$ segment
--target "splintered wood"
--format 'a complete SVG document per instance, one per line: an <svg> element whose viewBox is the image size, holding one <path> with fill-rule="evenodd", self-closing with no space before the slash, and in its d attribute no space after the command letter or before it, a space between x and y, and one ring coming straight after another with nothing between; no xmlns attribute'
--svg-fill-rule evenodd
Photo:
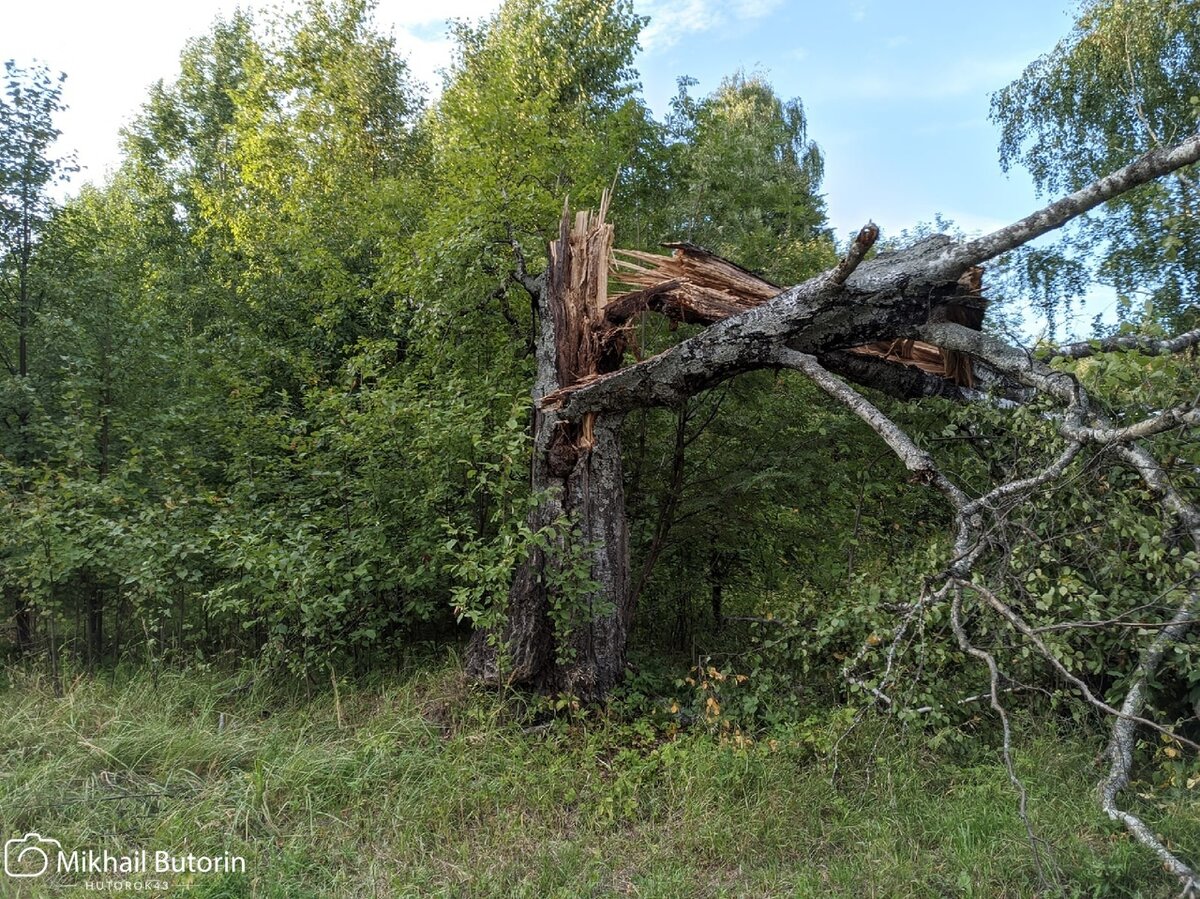
<svg viewBox="0 0 1200 899"><path fill-rule="evenodd" d="M600 358L599 333L603 330L604 312L609 302L608 275L612 263L613 226L605 222L609 198L605 191L598 213L594 215L588 210L577 212L572 226L569 211L564 207L559 238L550 244L550 268L548 282L552 313L554 317L559 383L565 385L597 373Z"/></svg>
<svg viewBox="0 0 1200 899"><path fill-rule="evenodd" d="M781 292L779 287L729 261L691 244L668 244L675 252L669 256L633 250L617 250L614 255L613 281L639 289L614 298L607 317L610 323L620 325L641 311L652 309L678 321L707 324L738 314L763 303Z"/></svg>
<svg viewBox="0 0 1200 899"><path fill-rule="evenodd" d="M709 325L753 309L779 295L783 289L756 274L702 248L688 243L666 244L673 251L670 256L636 250L613 250L613 226L606 221L610 197L605 191L597 214L582 210L573 219L565 206L558 239L551 244L547 286L555 330L558 388L543 397L540 404L543 409L557 408L570 393L620 368L625 348L632 339L634 323L643 312L658 312L675 323ZM975 386L970 358L914 339L885 340L848 348L849 352L924 371L963 386ZM981 293L982 268L974 267L959 278L957 295L964 303L947 302L931 310L930 320L952 321L979 330L984 315ZM591 447L593 419L590 415L561 432L558 445L578 450Z"/></svg>
<svg viewBox="0 0 1200 899"><path fill-rule="evenodd" d="M614 296L608 303L605 318L612 332L602 340L602 346L623 348L632 321L640 312L656 311L679 323L711 324L763 304L779 294L782 288L739 266L693 244L667 244L674 252L669 256L634 250L617 249L613 254L612 283L638 289ZM913 340L879 341L850 348L850 352L912 367L953 381L962 386L975 385L970 360L960 354L946 352L931 344ZM939 313L978 330L982 321L982 309L950 306ZM979 298L982 269L973 267L959 281L964 297Z"/></svg>
<svg viewBox="0 0 1200 899"><path fill-rule="evenodd" d="M613 360L611 352L606 352L606 336L609 329L605 324L604 313L610 302L608 276L613 263L613 226L606 222L610 193L604 191L598 212L594 215L588 210L578 212L572 222L568 207L564 206L558 239L550 244L550 263L547 278L549 304L554 323L557 376L560 387L585 381L619 366L620 356ZM562 435L577 449L588 449L593 443L593 416L589 415L581 422L577 433Z"/></svg>
<svg viewBox="0 0 1200 899"><path fill-rule="evenodd" d="M851 348L851 352L917 368L928 373L944 377L960 386L975 387L974 370L969 356L910 338L889 341L882 341ZM958 286L964 300L970 300L970 304L947 304L931 311L930 321L945 321L967 326L974 330L980 330L984 319L984 303L982 299L982 267L976 266L967 270L958 280Z"/></svg>

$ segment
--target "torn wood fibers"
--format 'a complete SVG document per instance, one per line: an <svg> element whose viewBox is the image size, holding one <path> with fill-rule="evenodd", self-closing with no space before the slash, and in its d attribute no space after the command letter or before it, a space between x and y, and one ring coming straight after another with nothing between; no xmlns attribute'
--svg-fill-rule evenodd
<svg viewBox="0 0 1200 899"><path fill-rule="evenodd" d="M606 221L610 198L606 190L597 213L579 211L573 221L565 205L558 239L551 243L547 285L555 329L559 389L543 398L543 407L552 407L568 392L620 367L624 351L633 343L635 322L640 314L653 310L678 323L709 325L759 306L781 293L783 288L740 266L691 243L665 244L671 255L613 248L614 226ZM975 386L970 357L917 340L899 339L878 341L850 348L849 352L919 369L968 387ZM982 267L972 267L958 281L965 298L977 298L968 305L949 304L931 311L931 320L951 321L978 330L983 321ZM574 425L562 424L573 432L560 434L561 443L582 451L592 446L593 413Z"/></svg>

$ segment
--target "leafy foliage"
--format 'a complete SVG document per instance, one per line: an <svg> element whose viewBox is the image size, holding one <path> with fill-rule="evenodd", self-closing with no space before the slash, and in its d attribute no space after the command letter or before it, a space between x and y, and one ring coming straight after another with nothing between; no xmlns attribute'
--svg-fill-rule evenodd
<svg viewBox="0 0 1200 899"><path fill-rule="evenodd" d="M1072 32L1054 50L1028 66L1022 76L994 97L992 115L1002 127L1001 161L1005 168L1019 163L1028 169L1041 190L1054 193L1077 188L1155 147L1166 146L1197 130L1200 114L1200 37L1195 26L1197 6L1189 0L1091 0L1082 6ZM1178 326L1194 320L1200 277L1195 216L1197 181L1193 166L1110 202L1081 226L1044 271L1075 262L1095 263L1095 277L1115 287L1126 315L1139 315L1148 307L1150 314Z"/></svg>

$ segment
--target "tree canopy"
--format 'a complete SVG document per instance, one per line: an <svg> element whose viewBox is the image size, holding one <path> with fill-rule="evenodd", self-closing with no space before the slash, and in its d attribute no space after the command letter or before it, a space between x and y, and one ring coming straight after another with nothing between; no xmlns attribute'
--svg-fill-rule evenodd
<svg viewBox="0 0 1200 899"><path fill-rule="evenodd" d="M1018 164L1028 169L1039 189L1051 193L1074 190L1140 153L1174 143L1195 131L1200 120L1200 33L1195 26L1200 9L1194 2L1160 2L1153 0L1091 0L1083 5L1072 32L1049 53L1029 65L1022 76L995 96L991 115L1002 126L1001 162L1006 168ZM1151 314L1182 328L1194 323L1200 261L1196 257L1196 177L1181 171L1111 202L1079 226L1066 242L1067 257L1116 289L1127 317ZM1035 266L1054 291L1074 297L1081 289L1076 266L1065 264L1060 254L1041 254Z"/></svg>

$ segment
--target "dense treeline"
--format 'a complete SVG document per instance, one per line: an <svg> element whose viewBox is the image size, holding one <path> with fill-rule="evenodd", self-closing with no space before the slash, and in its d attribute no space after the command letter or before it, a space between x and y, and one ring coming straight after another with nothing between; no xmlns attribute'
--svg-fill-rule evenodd
<svg viewBox="0 0 1200 899"><path fill-rule="evenodd" d="M124 138L124 162L111 178L52 211L45 199L64 162L29 174L21 156L45 159L60 87L39 70L13 70L7 108L30 115L42 132L40 145L6 152L6 210L30 241L6 256L6 356L22 358L4 381L4 489L11 522L3 545L5 593L18 650L93 662L234 651L303 667L399 641L421 622L476 616L499 593L530 536L522 533L531 324L528 303L512 279L516 253L540 266L548 231L565 196L585 202L616 178L622 238L641 247L683 235L792 280L827 263L834 253L818 193L822 164L797 101L782 102L762 80L735 74L711 98L692 99L686 80L668 122L657 123L640 99L631 62L641 21L626 4L513 2L480 26L456 25L457 53L439 98L430 104L364 3L313 3L262 28L240 13L187 45L176 80L156 86ZM642 419L633 479L661 481L654 454L667 423ZM634 492L651 519L664 486L648 483ZM724 487L746 497L757 490L745 465ZM20 208L26 189L39 196L37 209ZM762 422L762 409L738 413Z"/></svg>
<svg viewBox="0 0 1200 899"><path fill-rule="evenodd" d="M735 73L704 98L686 77L662 122L641 100L633 61L642 20L627 2L510 0L490 20L454 26L455 56L436 98L413 81L393 42L373 25L366 1L312 2L266 23L239 13L186 46L176 80L156 86L124 136L124 162L110 178L53 209L46 198L70 161L48 159L60 85L40 69L11 68L0 149L4 220L0 482L9 525L0 535L0 576L13 651L63 666L261 657L299 672L381 661L432 631L498 620L515 565L542 536L526 526L533 333L529 299L514 273L539 269L565 199L585 207L612 184L618 246L654 248L663 240L692 240L786 285L828 268L838 257L821 198L822 158L798 100L781 99L761 77ZM845 694L839 668L944 551L946 514L855 421L793 376L758 372L666 412L633 412L625 423L625 465L642 643L722 659L727 670L754 671L751 688L733 697L747 716L780 715L779 705ZM1014 510L1011 526L1026 537L1000 565L1035 616L1095 621L1171 603L1170 592L1193 575L1195 556L1162 541L1151 504L1100 510L1094 488L1129 474L1095 466L1080 473L1080 490ZM1098 85L1072 93L1077 55L1111 52L1113 15L1095 3L1070 39L996 99L1008 160L1026 160L1049 190L1104 171L1115 160L1194 123L1192 52L1169 31L1134 48L1147 71L1186 69L1192 81L1146 82L1158 122L1116 148ZM1125 318L1148 331L1195 321L1188 206L1195 183L1183 177L1133 198L1061 248L1018 256L1004 269L1013 285L1036 288L1048 314L1077 294L1094 260L1126 299ZM1039 411L961 410L933 402L895 410L966 485L1040 457L1050 432ZM1079 363L1079 372L1131 409L1155 408L1196 383L1188 363L1106 358ZM949 643L930 641L911 662L916 672L944 671L943 685L913 679L911 703L936 719L956 715L937 703L978 687ZM1126 632L1061 631L1051 639L1103 688L1114 686ZM1175 711L1200 698L1192 646L1166 672ZM648 318L636 328L638 353L651 354L681 335ZM1180 484L1194 490L1196 444L1169 434ZM1064 517L1082 524L1061 544ZM735 690L723 677L703 689Z"/></svg>

